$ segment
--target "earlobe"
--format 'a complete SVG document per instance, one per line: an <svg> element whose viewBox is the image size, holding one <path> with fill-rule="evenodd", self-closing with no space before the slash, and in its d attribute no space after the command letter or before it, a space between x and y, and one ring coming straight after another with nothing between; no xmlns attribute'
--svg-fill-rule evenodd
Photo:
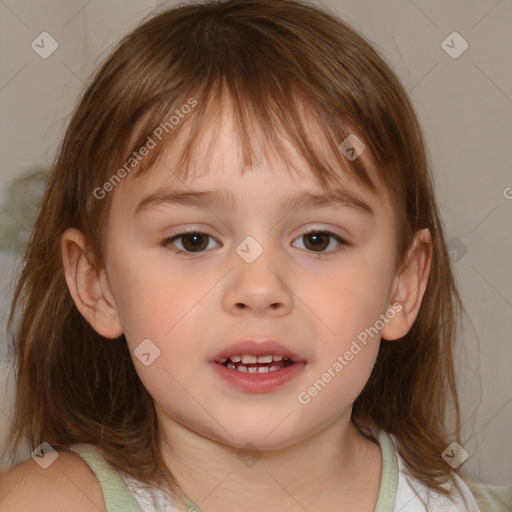
<svg viewBox="0 0 512 512"><path fill-rule="evenodd" d="M123 332L119 319L115 302L108 285L104 270L98 270L88 255L87 244L85 237L78 229L68 228L61 237L61 248L65 277L70 293L78 310L95 330L104 337L113 339L119 337Z"/></svg>
<svg viewBox="0 0 512 512"><path fill-rule="evenodd" d="M430 271L432 256L432 243L429 230L426 228L416 233L401 271L395 282L394 291L390 300L390 304L401 303L401 308L394 307L396 314L385 326L381 332L381 337L386 340L393 340L401 338L408 333L417 317L427 285Z"/></svg>

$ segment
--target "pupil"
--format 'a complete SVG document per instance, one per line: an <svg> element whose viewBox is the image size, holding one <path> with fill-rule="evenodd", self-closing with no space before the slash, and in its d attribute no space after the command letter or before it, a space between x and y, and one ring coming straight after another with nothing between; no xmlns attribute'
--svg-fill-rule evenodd
<svg viewBox="0 0 512 512"><path fill-rule="evenodd" d="M206 237L205 237L199 233L194 233L183 236L183 244L184 246L187 250L192 249L203 249L202 244L203 246L206 239ZM194 241L191 246L187 247L187 242L191 240L192 238Z"/></svg>
<svg viewBox="0 0 512 512"><path fill-rule="evenodd" d="M306 240L308 241L312 239L314 240L312 246L317 248L319 247L319 243L321 246L323 241L325 243L326 239L327 241L327 245L324 247L320 247L324 249L328 246L328 238L328 237L326 233L313 233L306 235ZM306 246L308 245L306 242Z"/></svg>

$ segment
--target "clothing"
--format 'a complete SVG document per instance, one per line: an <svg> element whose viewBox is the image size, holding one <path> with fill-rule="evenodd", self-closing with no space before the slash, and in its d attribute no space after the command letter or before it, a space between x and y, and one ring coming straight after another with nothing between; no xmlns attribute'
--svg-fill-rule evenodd
<svg viewBox="0 0 512 512"><path fill-rule="evenodd" d="M404 462L396 451L396 439L382 431L375 436L379 443L382 454L382 473L380 487L375 512L448 512L512 512L512 487L500 487L473 483L468 487L457 475L456 478L462 490L462 496L457 494L454 502L436 492L428 492L424 485L406 474ZM108 512L178 512L177 508L169 503L169 496L156 489L149 492L136 480L129 476L117 471L106 462L98 448L91 444L73 444L68 448L83 458L95 473L101 485ZM427 510L418 495L427 503ZM187 507L193 507L194 503L188 502ZM462 497L466 498L465 505Z"/></svg>

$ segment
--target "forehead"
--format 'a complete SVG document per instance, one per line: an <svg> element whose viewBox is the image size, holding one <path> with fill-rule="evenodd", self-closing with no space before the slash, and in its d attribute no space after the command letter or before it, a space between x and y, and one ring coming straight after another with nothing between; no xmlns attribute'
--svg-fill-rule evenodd
<svg viewBox="0 0 512 512"><path fill-rule="evenodd" d="M178 165L188 139L189 125L185 125L177 137L164 145L162 155L148 171L140 175L129 175L115 191L113 202L128 201L132 209L137 208L141 197L163 191L176 190L192 192L206 190L223 192L216 197L222 205L232 208L250 194L260 194L264 203L269 204L273 199L281 201L301 192L316 194L344 190L369 202L382 204L386 194L369 157L364 151L359 157L364 162L376 187L375 193L357 182L346 169L341 168L326 141L322 127L309 116L303 114L303 120L315 153L320 155L335 170L330 179L331 185L327 191L321 186L318 173L308 165L285 133L280 134L284 155L279 152L274 145L270 144L263 129L255 126L250 129L250 143L254 159L252 167L243 166L240 142L233 119L232 109L228 106L221 109L216 117L209 118L189 156L185 173ZM261 173L265 173L262 185Z"/></svg>

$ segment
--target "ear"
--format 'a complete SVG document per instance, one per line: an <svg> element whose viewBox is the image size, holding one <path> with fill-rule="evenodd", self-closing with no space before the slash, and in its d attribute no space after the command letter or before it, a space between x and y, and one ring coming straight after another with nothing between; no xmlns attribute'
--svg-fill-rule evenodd
<svg viewBox="0 0 512 512"><path fill-rule="evenodd" d="M407 334L412 326L418 314L427 285L431 265L432 245L430 231L426 228L416 233L400 273L395 279L395 283L388 308L394 303L395 316L387 322L381 333L381 337L386 340L393 340L401 338ZM397 307L396 303L400 304L401 308Z"/></svg>
<svg viewBox="0 0 512 512"><path fill-rule="evenodd" d="M97 270L96 266L90 258L85 237L78 229L70 228L65 231L61 238L61 248L66 282L78 310L95 330L104 337L114 339L124 333L118 316L116 304L113 297L106 277L105 270Z"/></svg>

